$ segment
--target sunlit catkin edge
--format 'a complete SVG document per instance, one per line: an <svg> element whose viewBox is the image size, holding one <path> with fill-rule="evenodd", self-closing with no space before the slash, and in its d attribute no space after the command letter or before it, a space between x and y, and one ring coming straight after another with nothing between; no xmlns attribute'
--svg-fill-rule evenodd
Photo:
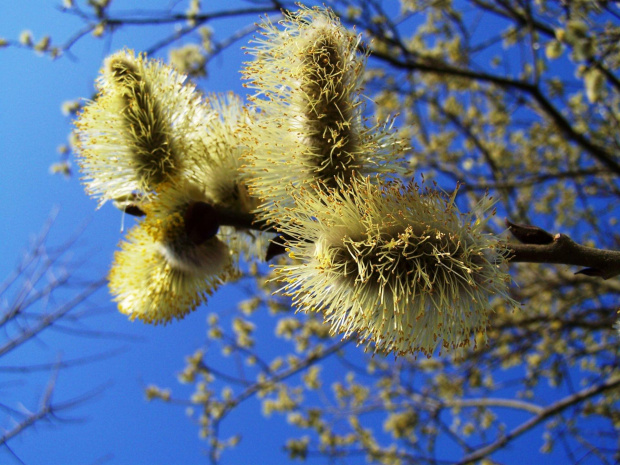
<svg viewBox="0 0 620 465"><path fill-rule="evenodd" d="M193 244L187 236L184 221L184 213L191 202L204 201L204 195L192 185L179 186L165 185L154 201L146 205L146 217L143 222L130 230L114 257L114 261L108 277L110 291L118 305L120 312L148 323L166 323L174 319L180 319L204 302L219 285L234 275L229 248L216 235L199 245Z"/></svg>
<svg viewBox="0 0 620 465"><path fill-rule="evenodd" d="M195 179L193 160L200 156L201 146L197 139L204 130L204 125L212 116L202 104L201 97L193 84L186 82L186 77L160 61L146 58L143 54L136 56L133 51L124 50L107 57L97 81L98 97L86 105L75 123L78 140L78 160L87 192L98 199L100 205L107 201L128 197L136 193L149 196L160 182L168 182L182 178Z"/></svg>
<svg viewBox="0 0 620 465"><path fill-rule="evenodd" d="M285 284L282 290L293 297L294 304L301 310L322 312L333 333L347 337L355 334L360 343L367 342L375 351L400 355L420 352L430 357L438 345L449 351L456 351L476 341L475 333L485 332L491 310L490 299L495 295L514 305L508 294L509 277L503 270L506 252L496 237L484 231L492 203L486 198L474 209L475 213L461 214L455 203L455 197L399 183L381 185L367 178L354 178L349 186L339 183L338 189L303 189L295 195L296 207L288 211L286 221L280 222L282 231L290 237L288 249L294 263L277 267L280 278Z"/></svg>
<svg viewBox="0 0 620 465"><path fill-rule="evenodd" d="M250 195L247 185L248 174L241 170L242 156L247 150L241 135L242 128L248 125L253 113L246 111L240 97L231 92L224 94L207 94L205 103L208 110L216 116L208 121L201 137L201 143L203 144L202 157L196 160L195 167L200 179L200 183L208 202L220 208L224 208L231 212L245 214L253 212L259 204L258 199ZM233 253L247 259L264 258L271 234L255 231L249 231L232 227L221 227L217 237L226 242Z"/></svg>
<svg viewBox="0 0 620 465"><path fill-rule="evenodd" d="M210 119L205 126L205 130L201 137L201 141L203 145L203 157L196 162L197 170L200 175L205 194L214 204L231 209L236 212L249 213L257 207L258 200L250 196L246 185L248 176L241 171L242 162L242 155L248 150L243 144L241 134L242 128L249 123L249 113L245 111L240 97L232 93L225 94L211 94L206 96L206 105L208 109L215 117Z"/></svg>
<svg viewBox="0 0 620 465"><path fill-rule="evenodd" d="M283 208L290 207L292 200L288 191L320 180L328 186L334 186L336 177L347 180L354 171L363 174L383 173L389 177L401 172L399 162L405 148L391 133L391 123L368 126L362 117L361 81L367 58L358 52L360 38L342 26L330 10L303 8L295 13L288 13L279 27L266 20L262 26L261 36L254 39L248 53L254 55L255 61L246 64L244 74L248 82L246 86L257 90L251 99L253 109L261 115L247 129L246 138L249 148L246 170L250 175L251 192L264 201L259 213L263 219L278 221ZM328 63L328 67L321 67L322 62Z"/></svg>

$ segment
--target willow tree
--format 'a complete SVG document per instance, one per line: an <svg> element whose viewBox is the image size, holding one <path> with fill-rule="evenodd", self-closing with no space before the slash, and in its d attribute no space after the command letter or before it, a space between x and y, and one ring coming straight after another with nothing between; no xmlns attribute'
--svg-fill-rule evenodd
<svg viewBox="0 0 620 465"><path fill-rule="evenodd" d="M372 463L518 463L523 460L503 451L523 435L539 442L541 452L572 463L613 463L619 460L620 384L617 321L620 265L616 227L618 213L620 12L614 3L587 1L468 0L462 2L402 0L396 8L391 2L334 1L327 8L309 8L277 1L249 2L251 7L207 13L194 1L186 12L116 15L110 1L65 6L84 20L86 27L65 45L23 43L56 54L66 52L84 33L109 34L119 27L162 24L162 39L148 53L169 47L170 65L127 49L114 53L105 62L97 82L98 96L80 112L76 125L76 151L89 195L143 218L120 245L109 275L110 292L120 311L147 323L169 323L193 310L207 311L208 342L189 357L180 381L196 385L189 410L217 463L223 450L252 438L220 438L220 425L248 399L258 398L266 415L279 414L294 427L285 446L292 458L346 459L361 454ZM203 95L186 77L205 75L211 58L233 46L255 26L228 34L205 27L216 18L269 11L247 43L248 62L242 66L247 95ZM235 316L224 321L206 300L221 284L241 281L254 287L254 296L239 303ZM255 312L274 313L274 332L288 352L270 359L255 344ZM225 356L243 360L244 370L219 365L218 344ZM165 401L178 400L162 387L149 386L147 396ZM175 45L178 38L194 34L199 43ZM163 28L171 24L179 27L169 35Z"/></svg>

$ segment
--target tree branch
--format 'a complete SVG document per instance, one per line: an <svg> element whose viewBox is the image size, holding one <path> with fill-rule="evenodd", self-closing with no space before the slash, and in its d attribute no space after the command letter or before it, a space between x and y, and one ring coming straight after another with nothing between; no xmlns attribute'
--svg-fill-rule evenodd
<svg viewBox="0 0 620 465"><path fill-rule="evenodd" d="M535 226L520 225L506 221L508 228L511 232L521 243L504 243L509 252L508 258L510 262L559 264L585 267L576 273L608 279L620 274L620 251L601 249L580 245L564 234L553 235ZM216 215L219 226L232 226L239 229L256 230L266 232L279 233L278 228L275 224L256 219L253 214L245 213L241 214L230 210L215 207ZM281 238L286 242L286 237Z"/></svg>
<svg viewBox="0 0 620 465"><path fill-rule="evenodd" d="M483 458L503 447L510 441L536 426L543 421L552 416L561 412L566 409L587 399L593 397L606 391L620 386L620 376L613 376L606 380L604 383L586 388L574 394L568 396L550 405L529 420L516 427L506 435L501 437L487 446L481 448L461 460L457 465L465 465L474 462Z"/></svg>
<svg viewBox="0 0 620 465"><path fill-rule="evenodd" d="M484 72L479 72L464 68L459 68L442 62L426 62L411 54L403 60L381 51L372 49L372 56L385 62L397 69L430 73L446 76L453 76L483 82L487 82L505 89L515 89L529 95L538 105L558 128L571 140L594 157L604 166L616 175L620 175L620 167L613 154L609 152L603 147L591 140L585 135L577 131L573 126L548 99L535 84L522 80Z"/></svg>
<svg viewBox="0 0 620 465"><path fill-rule="evenodd" d="M576 273L608 279L620 274L620 251L607 250L584 246L577 243L564 234L552 235L538 227L519 225L506 221L508 227L511 232L521 243L509 243L506 247L510 250L509 261L514 262L543 263L580 266L586 267Z"/></svg>

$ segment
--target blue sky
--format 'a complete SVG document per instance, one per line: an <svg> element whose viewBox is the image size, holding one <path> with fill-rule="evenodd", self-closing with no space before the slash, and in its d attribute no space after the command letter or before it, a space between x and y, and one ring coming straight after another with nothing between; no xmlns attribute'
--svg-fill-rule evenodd
<svg viewBox="0 0 620 465"><path fill-rule="evenodd" d="M143 387L151 383L172 387L174 394L182 389L175 376L184 367L184 358L204 343L206 310L197 311L182 321L163 327L130 322L116 311L104 289L89 303L107 311L84 322L86 327L139 339L135 341L76 337L52 330L40 340L28 345L17 357L2 359L1 365L53 362L60 356L63 360L102 353L119 348L128 349L114 358L60 372L57 382L55 400L63 401L105 385L104 393L67 414L70 419L85 420L75 423L41 424L21 435L9 444L24 463L69 464L107 463L142 464L206 463L203 451L206 446L198 437L198 429L186 418L183 407L144 402ZM0 208L3 225L0 229L0 276L4 277L12 270L30 240L41 228L53 209L60 208L48 244L57 245L86 222L87 226L74 253L76 257L87 258L83 271L90 276L100 276L106 273L121 235L121 214L109 205L95 212L96 202L85 195L77 175L68 180L48 174L49 165L58 159L57 147L65 142L71 126L59 110L63 101L92 96L94 79L106 54L126 46L140 51L157 38L152 29L144 28L137 33L118 32L110 43L88 37L74 47L75 61L65 57L54 61L25 50L10 47L0 50L0 173ZM49 33L55 42L62 42L81 26L79 22L56 9L60 2L37 0L0 2L0 37L16 39L24 28L32 31L35 41ZM7 383L8 377L0 381L0 395L5 403L14 405L17 400L33 410L48 381L49 373L43 373L16 387ZM209 91L241 90L237 76L242 54L238 51L234 59L214 60L208 85ZM224 289L211 299L210 308L221 308L231 304L232 289ZM17 463L5 449L0 448L0 464ZM267 448L278 447L266 437L259 446ZM148 6L148 2L131 2L132 7Z"/></svg>
<svg viewBox="0 0 620 465"><path fill-rule="evenodd" d="M240 289L225 286L210 300L208 309L201 308L184 319L164 327L130 322L115 310L105 289L88 303L105 311L84 321L85 327L118 335L116 339L77 337L53 330L20 352L18 357L0 359L0 366L45 362L99 354L121 347L125 352L110 359L60 372L57 382L55 400L62 401L106 385L106 389L95 398L69 413L69 418L84 421L38 425L10 443L12 449L26 464L92 464L99 463L160 465L207 463L204 453L207 445L198 438L198 428L186 418L183 407L144 401L144 386L152 383L172 388L174 394L187 397L188 389L177 382L176 375L184 367L184 358L204 344L206 315L212 311L224 311L236 303ZM0 230L0 278L7 275L14 267L32 236L40 230L53 209L60 208L48 242L57 245L86 222L87 226L74 253L77 258L87 258L83 272L89 276L101 276L106 273L116 246L121 237L121 214L109 205L95 212L96 202L85 195L77 175L67 180L48 173L49 165L58 159L57 147L65 142L72 125L59 111L64 101L93 95L93 83L104 56L125 46L140 51L157 41L159 29L142 28L118 31L110 42L87 37L73 48L74 60L65 57L54 61L28 51L11 47L0 50L0 213L3 225ZM233 414L225 426L224 437L237 432L247 435L238 451L227 452L222 463L250 463L258 457L270 457L268 463L286 462L285 454L279 452L290 431L278 416L266 419L260 413L260 405L252 402ZM24 28L31 30L35 41L50 33L53 42L62 42L82 25L79 21L59 12L56 7L60 2L43 0L5 0L0 3L0 37L16 39ZM210 63L208 79L199 82L203 90L215 92L231 90L242 93L239 69L245 57L240 50L234 49ZM49 372L30 377L26 385L13 385L0 371L0 395L3 403L21 402L33 410L49 379ZM518 441L520 453L526 456L538 450L542 443L539 433L535 440ZM261 342L267 346L273 338L273 319L264 315L255 315L265 327L266 340ZM17 463L6 449L0 448L0 464ZM117 0L119 6L146 7L152 4L147 1L133 2ZM248 17L241 24L248 24L259 19Z"/></svg>

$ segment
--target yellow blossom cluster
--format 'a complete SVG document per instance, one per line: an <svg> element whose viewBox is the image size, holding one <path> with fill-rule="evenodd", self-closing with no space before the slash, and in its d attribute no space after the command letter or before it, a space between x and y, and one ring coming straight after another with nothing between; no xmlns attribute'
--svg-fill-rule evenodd
<svg viewBox="0 0 620 465"><path fill-rule="evenodd" d="M125 212L146 217L130 231L115 256L109 279L110 289L121 312L150 323L167 322L174 318L181 318L200 304L222 282L233 276L232 259L248 235L231 228L220 228L214 206L231 209L236 212L249 213L256 202L249 197L243 176L239 169L242 146L237 134L245 119L240 99L232 94L207 96L206 100L185 77L161 62L125 50L112 55L107 59L97 82L99 93L96 99L85 106L76 124L80 165L88 194L100 199L100 205L110 200Z"/></svg>
<svg viewBox="0 0 620 465"><path fill-rule="evenodd" d="M245 233L241 228L276 229L280 234L277 245L288 249L291 260L277 268L284 290L300 310L320 312L331 331L369 342L375 350L400 354L421 352L430 356L438 345L453 351L469 344L471 336L486 329L492 294L507 298L507 276L501 269L506 253L485 229L491 202L485 197L473 213L461 214L452 196L403 183L401 161L405 145L390 132L390 124L369 124L363 116L362 80L367 56L360 52L361 38L345 28L329 9L300 7L299 12L287 13L277 26L267 20L248 50L255 58L243 69L247 87L255 90L246 109L234 95L203 97L185 77L167 65L126 50L108 57L98 81L99 97L84 108L77 123L81 165L87 190L102 203L110 200L125 211L147 215L128 235L114 259L109 285L121 312L154 324L182 317L205 300L207 295L231 275L233 255L257 256L267 244L257 240L248 248L246 239L266 236ZM219 223L224 208L227 216L254 214L260 225L224 226ZM252 346L252 324L238 319L235 328L241 346Z"/></svg>

